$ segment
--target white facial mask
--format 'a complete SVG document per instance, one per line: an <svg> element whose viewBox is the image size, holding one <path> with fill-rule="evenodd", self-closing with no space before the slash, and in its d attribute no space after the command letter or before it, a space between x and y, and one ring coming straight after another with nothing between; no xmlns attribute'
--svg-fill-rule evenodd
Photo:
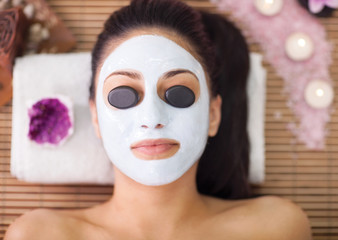
<svg viewBox="0 0 338 240"><path fill-rule="evenodd" d="M209 94L204 72L199 62L186 50L174 42L162 36L150 35L141 35L127 40L117 47L106 59L100 72L96 95L96 104L101 135L105 149L112 163L123 173L141 184L154 186L168 184L180 178L202 155L208 138L209 118ZM144 81L144 96L142 101L134 107L126 109L113 109L104 102L107 96L103 96L103 88L105 79L114 71L132 69L142 74ZM168 104L158 96L157 85L159 78L166 72L179 69L187 69L197 76L200 88L200 93L194 104L186 108L176 108ZM142 160L132 154L131 145L136 142L148 139L164 139L173 139L180 143L180 148L174 155L166 159L154 160ZM162 129L155 127L159 124L163 125Z"/></svg>

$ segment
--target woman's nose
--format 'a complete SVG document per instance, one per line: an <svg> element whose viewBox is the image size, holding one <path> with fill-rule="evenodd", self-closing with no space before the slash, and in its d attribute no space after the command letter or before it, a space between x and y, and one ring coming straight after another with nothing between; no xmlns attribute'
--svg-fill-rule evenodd
<svg viewBox="0 0 338 240"><path fill-rule="evenodd" d="M167 113L165 110L165 105L164 107L162 101L159 97L155 97L153 98L144 99L144 101L140 104L142 105L140 111L140 124L141 128L148 129L161 129L165 127L168 123L168 118Z"/></svg>
<svg viewBox="0 0 338 240"><path fill-rule="evenodd" d="M146 125L144 124L140 126L143 128L151 128L160 129L164 127L164 125L160 123L158 123L158 125L157 123L155 127L151 126L149 127L148 125L150 124Z"/></svg>

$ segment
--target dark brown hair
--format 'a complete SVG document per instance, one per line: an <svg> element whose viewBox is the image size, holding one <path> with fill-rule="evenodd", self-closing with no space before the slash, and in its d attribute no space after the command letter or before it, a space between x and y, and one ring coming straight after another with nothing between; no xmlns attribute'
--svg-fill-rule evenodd
<svg viewBox="0 0 338 240"><path fill-rule="evenodd" d="M211 80L212 96L220 94L222 98L222 119L218 133L215 137L209 138L208 143L199 163L197 174L197 187L201 193L218 197L236 199L250 197L250 190L248 182L249 145L246 127L247 123L247 108L246 83L249 66L248 50L245 40L238 29L231 23L221 16L198 11L177 0L132 0L130 4L113 13L105 23L103 31L98 37L96 44L92 52L92 83L90 89L90 98L94 101L95 93L95 77L97 69L102 60L106 47L113 41L134 30L147 27L156 27L174 32L186 39L196 52Z"/></svg>

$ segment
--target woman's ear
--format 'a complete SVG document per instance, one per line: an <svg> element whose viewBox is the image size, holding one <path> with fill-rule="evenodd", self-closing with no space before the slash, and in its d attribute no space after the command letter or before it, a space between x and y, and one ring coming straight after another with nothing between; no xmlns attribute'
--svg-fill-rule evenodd
<svg viewBox="0 0 338 240"><path fill-rule="evenodd" d="M94 101L92 100L89 101L89 102L91 114L92 121L94 128L96 134L98 138L101 138L101 136L99 128L97 112L96 105Z"/></svg>
<svg viewBox="0 0 338 240"><path fill-rule="evenodd" d="M218 131L219 126L221 121L221 114L222 99L220 95L215 96L217 97L212 98L210 103L209 118L209 134L208 132L209 137L212 137L216 135Z"/></svg>

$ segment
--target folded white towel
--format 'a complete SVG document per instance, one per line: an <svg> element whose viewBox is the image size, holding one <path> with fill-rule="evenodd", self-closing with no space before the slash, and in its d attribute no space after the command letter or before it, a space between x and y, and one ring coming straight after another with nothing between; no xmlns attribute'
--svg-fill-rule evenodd
<svg viewBox="0 0 338 240"><path fill-rule="evenodd" d="M113 166L107 157L100 141L96 136L92 126L88 103L90 79L91 74L90 67L90 53L75 53L71 54L52 54L28 56L17 59L14 67L13 86L13 107L11 173L19 179L30 182L45 183L82 183L113 184ZM29 140L28 136L29 120L27 110L28 103L42 98L53 97L58 95L66 95L73 101L74 121L74 132L65 143L57 147L49 147L41 146ZM253 67L250 75L249 94L250 104L249 117L250 123L248 124L251 147L250 179L255 183L263 181L264 177L264 105L265 83L265 73L261 65L261 57L256 54L251 56L251 63Z"/></svg>
<svg viewBox="0 0 338 240"><path fill-rule="evenodd" d="M90 113L88 105L90 77L91 76L90 57L90 53L77 53L75 54L43 55L27 56L17 60L14 68L13 85L13 113L11 167L11 173L19 179L31 182L48 183L97 183L102 184L113 183L113 171L111 163L107 157L99 139L96 136L92 126ZM46 147L40 146L29 140L28 135L29 120L27 112L27 103L46 97L52 97L59 95L64 95L69 97L73 103L74 119L74 133L65 143L57 147Z"/></svg>

